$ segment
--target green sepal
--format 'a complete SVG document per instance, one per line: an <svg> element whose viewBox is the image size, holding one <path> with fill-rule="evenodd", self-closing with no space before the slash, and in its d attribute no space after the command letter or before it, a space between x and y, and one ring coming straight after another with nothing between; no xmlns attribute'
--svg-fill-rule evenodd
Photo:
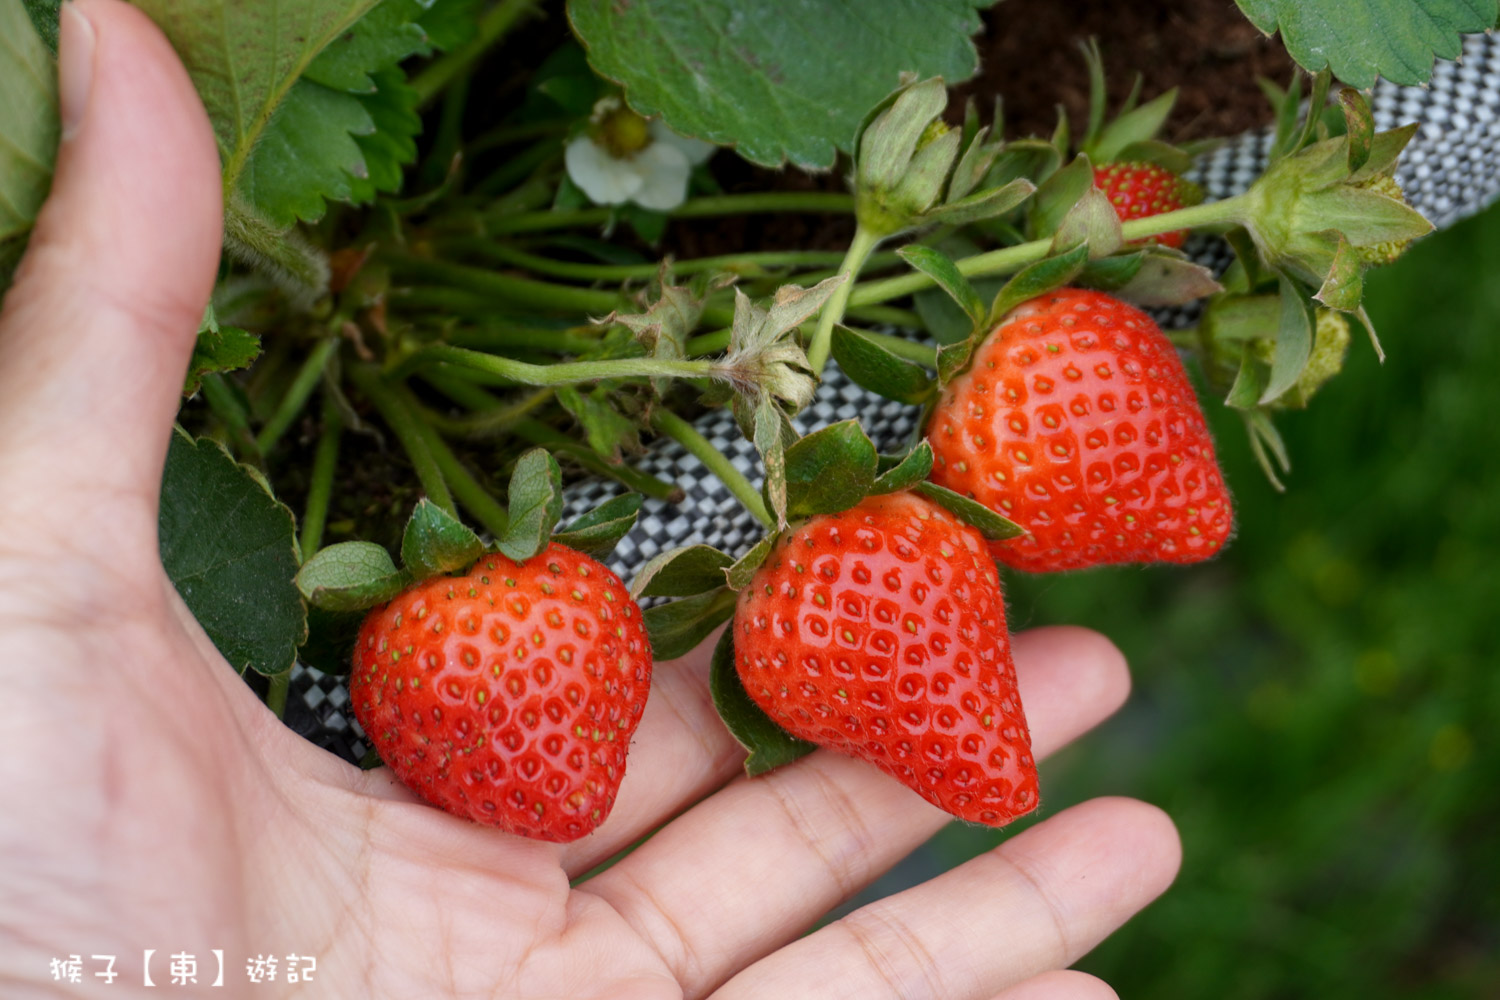
<svg viewBox="0 0 1500 1000"><path fill-rule="evenodd" d="M478 536L454 516L430 500L423 497L416 505L404 531L401 546L401 560L408 574L416 581L468 567L484 552L484 545Z"/></svg>
<svg viewBox="0 0 1500 1000"><path fill-rule="evenodd" d="M1158 140L1153 139L1133 143L1121 150L1116 159L1120 162L1130 163L1141 162L1153 164L1180 176L1190 170L1194 161L1193 156L1183 149Z"/></svg>
<svg viewBox="0 0 1500 1000"><path fill-rule="evenodd" d="M1115 253L1123 244L1122 225L1118 214L1106 195L1096 187L1091 186L1081 196L1059 223L1053 237L1050 253L1057 254L1077 246L1087 246L1089 259L1100 259Z"/></svg>
<svg viewBox="0 0 1500 1000"><path fill-rule="evenodd" d="M1281 308L1269 380L1258 402L1263 405L1271 403L1296 384L1311 355L1315 319L1311 297L1299 283L1284 275L1280 279Z"/></svg>
<svg viewBox="0 0 1500 1000"><path fill-rule="evenodd" d="M1400 154L1419 130L1419 123L1413 122L1374 135L1371 139L1367 159L1360 168L1351 174L1350 181L1357 184L1372 179L1377 175L1392 173Z"/></svg>
<svg viewBox="0 0 1500 1000"><path fill-rule="evenodd" d="M1057 170L1041 183L1032 199L1030 215L1030 226L1033 237L1038 239L1051 237L1081 198L1094 187L1094 177L1092 164L1086 155L1080 154L1069 164Z"/></svg>
<svg viewBox="0 0 1500 1000"><path fill-rule="evenodd" d="M1178 91L1174 88L1119 116L1103 128L1098 137L1085 151L1094 160L1100 163L1116 162L1122 159L1121 152L1131 145L1154 139L1169 116L1177 96Z"/></svg>
<svg viewBox="0 0 1500 1000"><path fill-rule="evenodd" d="M959 270L955 262L938 249L920 244L913 244L898 249L896 253L914 269L931 278L940 289L969 316L975 328L984 321L986 307L975 288Z"/></svg>
<svg viewBox="0 0 1500 1000"><path fill-rule="evenodd" d="M1036 192L1036 186L1029 179L1019 178L1000 186L985 189L956 200L932 207L922 215L922 222L956 226L969 225L1006 214L1022 204Z"/></svg>
<svg viewBox="0 0 1500 1000"><path fill-rule="evenodd" d="M505 534L495 545L498 550L516 562L523 562L545 549L550 540L553 529L561 515L563 503L560 468L551 454L544 449L535 448L526 452L518 459L509 484L508 493L509 518Z"/></svg>
<svg viewBox="0 0 1500 1000"><path fill-rule="evenodd" d="M886 398L919 406L934 393L936 384L921 365L896 355L873 339L858 331L841 325L835 327L831 343L831 353L844 373L857 384Z"/></svg>
<svg viewBox="0 0 1500 1000"><path fill-rule="evenodd" d="M1288 474L1291 469L1289 455L1283 440L1267 412L1263 408L1242 413L1253 455L1270 483L1277 492L1284 492L1285 488L1277 472L1278 465L1282 474Z"/></svg>
<svg viewBox="0 0 1500 1000"><path fill-rule="evenodd" d="M1351 175L1357 173L1370 159L1375 131L1373 116L1368 99L1359 91L1352 88L1343 88L1339 94L1339 102L1345 118L1345 132L1349 139L1347 162Z"/></svg>
<svg viewBox="0 0 1500 1000"><path fill-rule="evenodd" d="M800 518L843 511L857 504L867 495L877 476L878 456L875 446L856 420L851 419L830 425L803 437L786 449L785 470L787 486L787 513L789 518Z"/></svg>
<svg viewBox="0 0 1500 1000"><path fill-rule="evenodd" d="M723 570L724 578L730 589L736 591L742 590L749 583L757 569L764 563L775 543L777 534L768 534L730 566Z"/></svg>
<svg viewBox="0 0 1500 1000"><path fill-rule="evenodd" d="M1128 283L1140 270L1147 253L1144 249L1121 251L1110 256L1088 261L1086 265L1076 279L1076 283L1085 287L1106 291L1112 291Z"/></svg>
<svg viewBox="0 0 1500 1000"><path fill-rule="evenodd" d="M642 610L642 618L650 639L654 658L658 661L675 659L686 655L696 648L714 630L733 616L737 600L736 593L726 586L720 585L712 590Z"/></svg>
<svg viewBox="0 0 1500 1000"><path fill-rule="evenodd" d="M1039 185L1053 175L1062 164L1063 155L1054 144L1038 139L1022 139L1006 144L990 170L988 179L993 183L1002 185L1019 178L1026 178Z"/></svg>
<svg viewBox="0 0 1500 1000"><path fill-rule="evenodd" d="M641 494L630 492L612 498L571 522L553 535L552 541L597 558L607 557L619 542L635 525L644 499Z"/></svg>
<svg viewBox="0 0 1500 1000"><path fill-rule="evenodd" d="M1147 252L1135 274L1127 281L1117 287L1114 292L1118 297L1142 307L1166 307L1180 305L1223 291L1211 270L1172 251L1154 249Z"/></svg>
<svg viewBox="0 0 1500 1000"><path fill-rule="evenodd" d="M946 488L930 482L923 482L914 487L915 491L943 507L979 531L988 540L999 541L1017 537L1026 533L1024 528L976 501Z"/></svg>
<svg viewBox="0 0 1500 1000"><path fill-rule="evenodd" d="M1225 399L1225 405L1233 409L1246 412L1252 411L1258 408L1267 383L1267 373L1264 365L1256 358L1255 353L1248 345L1242 344L1240 364L1233 383Z"/></svg>
<svg viewBox="0 0 1500 1000"><path fill-rule="evenodd" d="M733 627L725 630L716 646L711 660L710 691L718 713L733 736L748 752L744 766L747 776L754 777L799 759L816 749L814 744L791 735L773 721L746 693L735 668Z"/></svg>
<svg viewBox="0 0 1500 1000"><path fill-rule="evenodd" d="M1363 294L1363 274L1365 267L1358 251L1345 240L1340 240L1326 277L1313 298L1331 308L1347 312L1356 312L1360 307Z"/></svg>
<svg viewBox="0 0 1500 1000"><path fill-rule="evenodd" d="M1032 299L1066 285L1075 280L1083 271L1089 259L1088 246L1078 246L1028 265L1014 275L1001 289L991 304L985 326L990 330L1016 307Z"/></svg>
<svg viewBox="0 0 1500 1000"><path fill-rule="evenodd" d="M929 475L934 461L934 454L930 444L924 438L914 448L878 476L868 491L870 495L883 495L914 487Z"/></svg>
<svg viewBox="0 0 1500 1000"><path fill-rule="evenodd" d="M631 582L630 591L634 598L656 596L681 597L696 595L724 585L726 569L736 563L732 556L705 544L695 544L665 551L652 558L639 569Z"/></svg>
<svg viewBox="0 0 1500 1000"><path fill-rule="evenodd" d="M301 594L310 604L328 611L361 611L389 601L409 585L411 576L397 569L385 547L364 541L349 541L323 548L305 563L297 574L294 581Z"/></svg>

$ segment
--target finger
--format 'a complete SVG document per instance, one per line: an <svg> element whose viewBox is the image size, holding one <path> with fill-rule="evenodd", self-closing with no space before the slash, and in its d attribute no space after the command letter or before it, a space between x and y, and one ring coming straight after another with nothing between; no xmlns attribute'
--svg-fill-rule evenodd
<svg viewBox="0 0 1500 1000"><path fill-rule="evenodd" d="M997 994L991 1000L1118 1000L1118 995L1109 985L1094 976L1073 970L1064 969L1042 973Z"/></svg>
<svg viewBox="0 0 1500 1000"><path fill-rule="evenodd" d="M816 1000L898 996L907 1000L979 1000L1043 972L1071 964L1168 887L1180 864L1180 843L1170 819L1157 808L1129 799L1099 799L1074 807L1030 829L984 855L922 885L868 905L744 970L715 994L716 1000L771 996Z"/></svg>
<svg viewBox="0 0 1500 1000"><path fill-rule="evenodd" d="M740 770L745 753L717 716L709 691L710 660L718 635L718 630L684 658L656 663L653 669L652 692L630 751L626 771L614 809L604 824L591 835L565 847L562 859L570 877L582 874L629 845L668 818L727 782Z"/></svg>
<svg viewBox="0 0 1500 1000"><path fill-rule="evenodd" d="M126 513L99 503L100 494L133 502L144 497L148 523L155 525L155 497L187 358L215 277L221 229L221 194L215 138L190 80L160 31L137 9L119 0L77 0L62 6L59 69L64 133L51 192L0 315L0 475L30 496L35 514L78 522Z"/></svg>
<svg viewBox="0 0 1500 1000"><path fill-rule="evenodd" d="M950 818L902 785L868 764L828 752L821 752L756 780L738 781L668 826L633 854L581 888L606 899L653 944L690 995L702 995L731 973L776 947L885 870L927 838ZM1027 709L1036 755L1044 756L1096 724L1122 704L1129 683L1122 657L1108 641L1086 629L1041 629L1018 636L1014 645L1022 698Z"/></svg>

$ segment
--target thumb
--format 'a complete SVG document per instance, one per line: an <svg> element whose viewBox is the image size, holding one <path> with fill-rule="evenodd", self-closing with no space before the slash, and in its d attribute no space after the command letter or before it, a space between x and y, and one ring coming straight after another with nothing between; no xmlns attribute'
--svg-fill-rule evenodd
<svg viewBox="0 0 1500 1000"><path fill-rule="evenodd" d="M0 481L7 482L8 499L36 517L66 517L75 528L80 517L119 521L115 500L125 500L153 526L162 466L188 356L215 278L221 237L222 193L215 137L191 81L163 35L143 13L120 0L70 0L61 6L59 85L63 130L53 185L0 316Z"/></svg>

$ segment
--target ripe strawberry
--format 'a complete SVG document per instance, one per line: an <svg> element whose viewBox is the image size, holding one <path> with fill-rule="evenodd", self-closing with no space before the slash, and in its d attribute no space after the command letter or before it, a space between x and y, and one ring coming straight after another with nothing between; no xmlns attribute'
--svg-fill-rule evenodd
<svg viewBox="0 0 1500 1000"><path fill-rule="evenodd" d="M608 816L625 769L627 749L648 695L652 656L639 609L615 574L590 557L555 543L521 565L500 554L485 554L465 575L437 577L416 585L369 614L357 639L349 687L355 715L384 760L404 783L428 801L455 815L533 838L565 843L589 833Z"/></svg>
<svg viewBox="0 0 1500 1000"><path fill-rule="evenodd" d="M794 735L875 765L961 820L999 826L1037 806L1036 772L1016 681L998 576L979 532L914 493L870 497L843 513L816 516L784 533L740 596L735 621L735 666L746 692L771 718Z"/></svg>
<svg viewBox="0 0 1500 1000"><path fill-rule="evenodd" d="M1215 555L1229 536L1232 522L1231 503L1202 414L1175 349L1146 313L1100 292L1068 288L1043 295L1014 309L974 352L971 368L950 382L926 429L935 457L932 481L972 498L1018 522L1029 534L991 545L991 554L1006 564L1037 573L1121 562L1194 562Z"/></svg>
<svg viewBox="0 0 1500 1000"><path fill-rule="evenodd" d="M1119 162L1100 165L1094 168L1094 185L1108 197L1122 222L1161 214L1201 202L1202 192L1197 185L1183 179L1164 167L1148 162ZM1188 234L1188 230L1178 230L1132 242L1137 243L1155 243L1174 248L1181 248Z"/></svg>

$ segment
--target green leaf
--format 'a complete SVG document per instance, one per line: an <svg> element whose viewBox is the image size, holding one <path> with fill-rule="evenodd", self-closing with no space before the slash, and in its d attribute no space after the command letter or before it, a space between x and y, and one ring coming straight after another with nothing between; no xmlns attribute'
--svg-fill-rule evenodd
<svg viewBox="0 0 1500 1000"><path fill-rule="evenodd" d="M476 534L455 517L429 499L423 498L416 505L404 531L401 546L401 557L405 569L416 581L466 568L484 552L484 544Z"/></svg>
<svg viewBox="0 0 1500 1000"><path fill-rule="evenodd" d="M641 614L650 639L654 658L658 661L675 659L690 653L716 628L732 617L737 603L737 595L726 586L722 585L708 592L645 609Z"/></svg>
<svg viewBox="0 0 1500 1000"><path fill-rule="evenodd" d="M497 543L498 550L518 563L529 559L547 546L553 529L561 515L563 502L560 469L555 459L545 449L533 448L522 455L516 464L508 489L509 520L505 534Z"/></svg>
<svg viewBox="0 0 1500 1000"><path fill-rule="evenodd" d="M729 567L724 570L724 577L730 589L738 591L747 586L755 572L767 558L776 540L776 534L768 534Z"/></svg>
<svg viewBox="0 0 1500 1000"><path fill-rule="evenodd" d="M0 0L0 92L5 95L0 101L0 244L28 234L49 189L59 136L57 81L54 60L20 0Z"/></svg>
<svg viewBox="0 0 1500 1000"><path fill-rule="evenodd" d="M1237 0L1242 11L1265 35L1280 31L1287 50L1305 70L1315 73L1327 66L1340 81L1363 90L1372 87L1378 75L1403 86L1426 83L1430 78L1434 56L1454 60L1461 52L1461 34L1488 30L1496 26L1497 0Z"/></svg>
<svg viewBox="0 0 1500 1000"><path fill-rule="evenodd" d="M920 244L913 244L898 249L897 254L915 269L933 279L939 289L946 293L972 321L974 326L978 326L985 318L985 306L977 291L952 260L938 249Z"/></svg>
<svg viewBox="0 0 1500 1000"><path fill-rule="evenodd" d="M626 493L612 498L573 521L553 536L553 541L598 558L606 557L635 524L644 499L639 493Z"/></svg>
<svg viewBox="0 0 1500 1000"><path fill-rule="evenodd" d="M198 392L204 375L247 368L261 353L260 337L238 327L219 325L213 317L211 306L196 340L184 384L184 396L191 396Z"/></svg>
<svg viewBox="0 0 1500 1000"><path fill-rule="evenodd" d="M977 69L977 55L969 37L981 28L975 0L864 0L857 4L819 4L789 9L781 5L730 0L635 0L627 5L610 0L570 0L567 11L575 32L587 47L592 65L602 75L623 84L630 104L644 115L659 115L679 133L734 147L741 156L763 166L778 166L788 159L802 167L831 168L837 151L852 152L856 133L867 110L888 96L903 71L958 83Z"/></svg>
<svg viewBox="0 0 1500 1000"><path fill-rule="evenodd" d="M58 50L60 9L62 0L22 0L22 4L31 18L38 35L54 56ZM9 32L8 28L3 34L5 38L15 37Z"/></svg>
<svg viewBox="0 0 1500 1000"><path fill-rule="evenodd" d="M1247 346L1242 346L1240 364L1234 381L1225 399L1225 405L1233 409L1244 411L1253 411L1259 407L1261 397L1265 390L1267 376L1265 368L1257 359L1254 351Z"/></svg>
<svg viewBox="0 0 1500 1000"><path fill-rule="evenodd" d="M879 475L868 492L872 495L881 495L911 488L925 479L930 473L934 460L934 453L929 443L924 439L895 465Z"/></svg>
<svg viewBox="0 0 1500 1000"><path fill-rule="evenodd" d="M363 159L349 132L371 132L374 125L355 97L300 78L325 48L345 36L378 0L305 0L296 4L275 0L134 0L164 30L193 79L212 122L224 164L225 190L247 193L256 214L285 227L296 217L315 218L322 213L322 196L348 198L349 170L356 176L364 173ZM273 200L256 200L256 191Z"/></svg>
<svg viewBox="0 0 1500 1000"><path fill-rule="evenodd" d="M859 385L887 398L915 405L920 404L930 397L935 388L935 383L922 366L894 354L872 338L858 331L840 325L835 327L831 343L832 355L846 375Z"/></svg>
<svg viewBox="0 0 1500 1000"><path fill-rule="evenodd" d="M1147 253L1133 276L1114 291L1118 297L1143 307L1168 307L1184 304L1223 290L1211 270L1201 265L1171 253L1158 251Z"/></svg>
<svg viewBox="0 0 1500 1000"><path fill-rule="evenodd" d="M159 522L159 543L162 563L179 594L224 658L240 673L251 670L268 676L289 670L307 633L306 614L294 580L299 567L294 517L275 497L259 475L235 462L221 446L209 439L195 440L179 428L172 435L163 477Z"/></svg>
<svg viewBox="0 0 1500 1000"><path fill-rule="evenodd" d="M318 551L295 576L296 587L311 604L329 611L355 611L367 609L395 597L411 582L408 574L399 571L384 547L370 542L352 541L332 545Z"/></svg>
<svg viewBox="0 0 1500 1000"><path fill-rule="evenodd" d="M745 692L735 667L733 627L724 631L714 651L711 663L710 690L717 711L732 735L749 752L744 766L747 775L753 777L794 761L817 749L814 744L791 735L773 721Z"/></svg>
<svg viewBox="0 0 1500 1000"><path fill-rule="evenodd" d="M616 409L613 401L618 392L616 387L601 385L585 392L574 386L561 386L556 389L556 399L578 422L590 449L608 461L620 462L623 450L639 450L639 426Z"/></svg>
<svg viewBox="0 0 1500 1000"><path fill-rule="evenodd" d="M974 500L931 482L923 482L914 487L915 491L943 507L980 531L985 538L991 540L1006 540L1026 533L1024 528Z"/></svg>
<svg viewBox="0 0 1500 1000"><path fill-rule="evenodd" d="M381 0L349 30L340 35L318 54L303 73L303 78L330 88L354 93L373 92L377 86L370 74L396 65L409 56L431 53L426 31L417 21L429 5L418 0Z"/></svg>
<svg viewBox="0 0 1500 1000"><path fill-rule="evenodd" d="M1295 281L1284 276L1280 280L1281 311L1268 383L1259 401L1262 405L1271 403L1295 385L1307 365L1312 349L1315 320L1312 302L1305 290Z"/></svg>
<svg viewBox="0 0 1500 1000"><path fill-rule="evenodd" d="M789 517L798 518L838 512L852 507L865 497L876 479L879 459L874 445L855 419L833 424L807 435L786 449L787 512Z"/></svg>
<svg viewBox="0 0 1500 1000"><path fill-rule="evenodd" d="M654 596L693 596L723 585L725 581L725 570L734 564L735 560L727 554L708 545L696 544L666 551L652 558L637 571L630 588L633 597Z"/></svg>
<svg viewBox="0 0 1500 1000"><path fill-rule="evenodd" d="M355 95L375 127L372 132L354 134L354 140L364 157L364 173L352 176L350 201L358 205L373 201L377 192L397 193L404 182L404 167L416 159L417 150L416 137L421 132L421 120L417 110L418 92L407 84L404 73L398 69L385 69L374 74L376 88L373 92Z"/></svg>

